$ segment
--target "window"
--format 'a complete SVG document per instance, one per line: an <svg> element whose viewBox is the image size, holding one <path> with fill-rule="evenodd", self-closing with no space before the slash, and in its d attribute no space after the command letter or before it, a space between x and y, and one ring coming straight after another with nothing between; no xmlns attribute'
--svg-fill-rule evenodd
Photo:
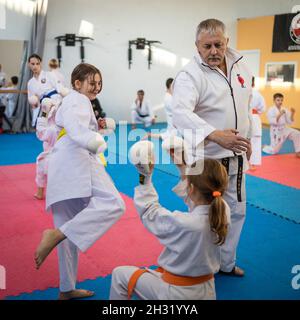
<svg viewBox="0 0 300 320"><path fill-rule="evenodd" d="M296 70L297 65L296 62L275 62L271 63L267 63L266 66L266 80L267 84L276 85L290 85L294 84L295 80Z"/></svg>

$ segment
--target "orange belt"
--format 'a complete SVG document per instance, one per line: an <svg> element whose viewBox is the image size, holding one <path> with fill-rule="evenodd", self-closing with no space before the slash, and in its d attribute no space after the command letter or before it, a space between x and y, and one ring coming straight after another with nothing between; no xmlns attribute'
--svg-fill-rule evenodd
<svg viewBox="0 0 300 320"><path fill-rule="evenodd" d="M183 276L179 276L169 272L164 269L160 267L159 267L154 271L162 273L162 279L167 283L178 286L191 286L203 283L208 281L214 278L214 274L210 274L196 277ZM132 295L137 282L139 278L143 274L147 272L150 272L146 269L139 269L134 272L129 280L128 285L128 299L130 299Z"/></svg>
<svg viewBox="0 0 300 320"><path fill-rule="evenodd" d="M256 109L252 109L252 114L258 114L258 111Z"/></svg>

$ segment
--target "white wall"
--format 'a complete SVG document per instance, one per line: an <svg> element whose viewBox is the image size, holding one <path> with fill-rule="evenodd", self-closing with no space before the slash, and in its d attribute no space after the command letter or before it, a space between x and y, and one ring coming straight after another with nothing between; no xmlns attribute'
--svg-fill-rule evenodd
<svg viewBox="0 0 300 320"><path fill-rule="evenodd" d="M212 17L223 20L227 25L230 37L230 43L234 48L236 41L236 20L241 17L250 17L290 12L292 7L297 1L276 0L264 1L254 0L250 1L232 0L223 1L183 0L154 0L150 1L144 0L109 1L103 0L69 0L65 1L57 0L50 0L48 13L47 38L44 61L56 56L56 43L53 39L57 36L67 33L78 33L80 21L84 19L94 24L94 41L85 42L86 54L86 61L99 67L103 74L104 85L103 90L99 97L107 114L117 119L130 120L129 108L138 89L143 88L153 105L161 104L165 88L165 80L169 77L174 77L181 66L181 57L192 58L194 51L194 31L197 25L201 20ZM153 63L150 71L147 66L147 56L133 48L133 62L131 70L128 69L127 57L128 41L138 37L145 37L150 40L159 40L163 43L159 46L177 55L177 62L174 67ZM69 76L74 66L80 62L79 45L75 48L63 46L63 57L62 70Z"/></svg>
<svg viewBox="0 0 300 320"><path fill-rule="evenodd" d="M203 0L128 0L49 0L47 24L46 43L44 56L45 70L49 59L56 56L56 44L55 37L67 33L78 33L80 21L84 19L94 24L94 41L85 42L86 56L86 61L99 67L103 74L104 88L100 96L101 102L107 114L118 120L122 119L129 120L129 107L135 97L136 90L143 88L147 96L154 105L161 103L164 92L165 80L169 77L174 77L181 67L180 58L192 58L194 51L194 31L197 25L201 20L212 17L220 19L226 23L229 33L231 46L235 47L236 39L236 22L238 18L243 18L291 12L292 7L297 4L298 0L226 0L212 1L208 2ZM177 55L177 62L175 66L171 67L154 62L150 71L147 66L147 56L133 48L133 62L131 70L128 70L127 53L128 41L138 37L145 37L149 40L160 40L162 43L161 47ZM8 22L6 32L0 29L0 39L28 39L30 31L30 22L28 17L9 12L7 16ZM79 44L76 48L63 46L63 58L62 71L69 77L74 66L80 62L79 53Z"/></svg>
<svg viewBox="0 0 300 320"><path fill-rule="evenodd" d="M21 65L24 41L14 40L0 40L0 62L2 65L2 71L4 71L5 72L7 77L6 80L9 81L12 76L19 76Z"/></svg>
<svg viewBox="0 0 300 320"><path fill-rule="evenodd" d="M5 7L5 25L6 23L5 29L0 29L0 40L29 40L30 36L31 29L32 9L34 1L24 0L20 1L12 0L0 0L2 11Z"/></svg>

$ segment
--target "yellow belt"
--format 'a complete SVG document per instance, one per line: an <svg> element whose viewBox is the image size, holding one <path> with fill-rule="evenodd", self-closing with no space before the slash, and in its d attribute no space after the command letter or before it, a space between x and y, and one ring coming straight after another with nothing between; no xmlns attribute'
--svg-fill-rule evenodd
<svg viewBox="0 0 300 320"><path fill-rule="evenodd" d="M101 162L104 166L107 166L107 162L103 153L98 154L99 157ZM60 132L59 133L58 138L57 136L57 141L62 137L68 133L66 132L65 128L62 128Z"/></svg>

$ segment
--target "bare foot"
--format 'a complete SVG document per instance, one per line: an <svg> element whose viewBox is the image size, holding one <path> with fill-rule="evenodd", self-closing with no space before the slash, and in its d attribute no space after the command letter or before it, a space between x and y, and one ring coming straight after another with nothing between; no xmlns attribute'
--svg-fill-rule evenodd
<svg viewBox="0 0 300 320"><path fill-rule="evenodd" d="M300 152L297 152L296 155L297 158L300 158Z"/></svg>
<svg viewBox="0 0 300 320"><path fill-rule="evenodd" d="M39 195L36 193L35 195L34 193L34 198L38 200L44 200L44 197Z"/></svg>
<svg viewBox="0 0 300 320"><path fill-rule="evenodd" d="M254 171L258 168L254 165L250 165L249 171L250 169L250 171Z"/></svg>
<svg viewBox="0 0 300 320"><path fill-rule="evenodd" d="M239 277L243 277L245 273L244 270L236 266L232 269L233 270L229 272L225 272L220 270L219 273L222 274L232 276Z"/></svg>
<svg viewBox="0 0 300 320"><path fill-rule="evenodd" d="M66 238L64 234L58 229L48 229L43 232L43 235L40 243L35 253L35 257L36 269L39 269L41 265L49 254L54 248L57 244Z"/></svg>
<svg viewBox="0 0 300 320"><path fill-rule="evenodd" d="M58 300L68 300L73 299L86 298L94 296L95 293L92 291L81 289L77 289L67 292L60 292Z"/></svg>
<svg viewBox="0 0 300 320"><path fill-rule="evenodd" d="M44 188L42 187L38 187L37 191L34 195L35 198L39 200L43 200L44 198Z"/></svg>

